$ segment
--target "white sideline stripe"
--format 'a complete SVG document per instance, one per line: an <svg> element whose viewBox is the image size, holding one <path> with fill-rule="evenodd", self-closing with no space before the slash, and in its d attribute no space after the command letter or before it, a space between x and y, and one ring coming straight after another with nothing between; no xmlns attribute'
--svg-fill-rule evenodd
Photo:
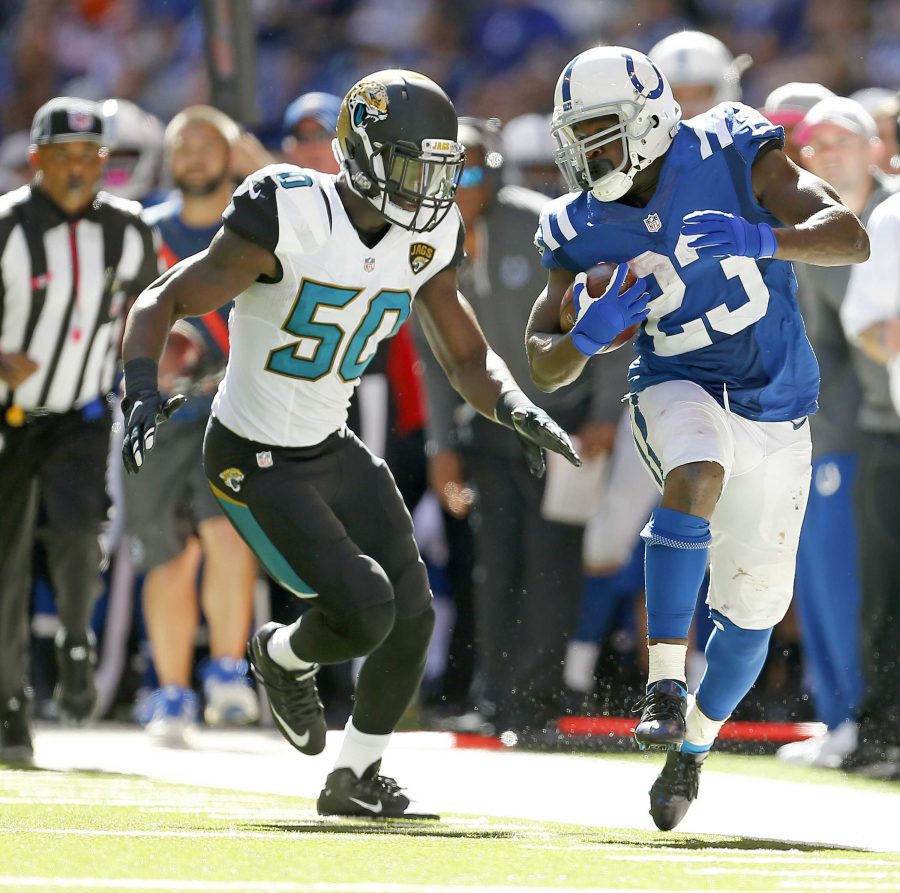
<svg viewBox="0 0 900 893"><path fill-rule="evenodd" d="M324 893L482 893L488 891L495 893L570 893L579 888L561 887L465 885L438 885L363 883L298 883L278 881L237 882L233 881L192 881L172 879L126 879L28 877L0 876L0 889L9 886L17 888L30 887L76 889L212 891L235 891L239 893ZM622 893L622 888L606 888L590 887L591 893ZM671 890L653 890L641 888L637 893L671 893ZM680 893L704 893L698 889L689 889ZM749 893L762 893L762 891L749 891Z"/></svg>
<svg viewBox="0 0 900 893"><path fill-rule="evenodd" d="M602 851L606 854L605 858L612 861L635 862L660 861L692 863L705 862L745 864L749 861L763 855L767 860L783 864L852 866L858 868L867 869L871 866L890 866L900 869L900 861L876 860L866 858L864 853L859 860L844 858L833 858L823 857L815 852L803 857L792 854L781 855L782 851L760 849L740 850L746 855L741 856L734 850L723 851L726 855L717 855L702 853L687 855L676 854L670 850L644 854L622 855L611 854L610 849L623 849L603 844L559 845L525 844L522 849L564 851Z"/></svg>
<svg viewBox="0 0 900 893"><path fill-rule="evenodd" d="M897 872L875 871L868 871L863 868L855 870L852 874L866 881L877 881L884 878L896 880ZM792 868L790 877L815 878L834 878L837 873L829 870L809 869L800 869ZM687 873L702 875L732 874L736 869L728 867L711 867L686 868ZM759 869L746 867L740 869L740 875L751 875L763 877L783 877L783 872L779 870Z"/></svg>
<svg viewBox="0 0 900 893"><path fill-rule="evenodd" d="M232 830L211 831L187 830L183 831L167 830L126 830L104 829L52 828L0 828L0 834L10 834L19 835L24 834L60 836L154 838L190 838L269 839L285 837L289 832L282 830L275 830L270 832L230 831ZM360 833L349 831L329 834L329 839L359 839Z"/></svg>

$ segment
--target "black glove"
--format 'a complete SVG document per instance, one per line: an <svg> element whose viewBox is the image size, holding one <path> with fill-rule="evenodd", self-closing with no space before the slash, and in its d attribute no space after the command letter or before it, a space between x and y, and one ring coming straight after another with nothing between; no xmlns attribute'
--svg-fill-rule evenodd
<svg viewBox="0 0 900 893"><path fill-rule="evenodd" d="M516 432L523 450L531 474L537 477L542 477L545 470L545 463L542 449L549 449L563 456L576 467L581 466L582 461L575 451L567 433L545 412L534 404L520 391L507 391L501 395L495 408L496 420Z"/></svg>
<svg viewBox="0 0 900 893"><path fill-rule="evenodd" d="M157 388L157 364L149 358L138 358L125 363L125 395L122 401L122 408L125 421L125 430L122 448L122 455L126 472L137 473L143 464L145 452L153 448L156 427L165 421L188 400L184 395L179 394L164 400Z"/></svg>

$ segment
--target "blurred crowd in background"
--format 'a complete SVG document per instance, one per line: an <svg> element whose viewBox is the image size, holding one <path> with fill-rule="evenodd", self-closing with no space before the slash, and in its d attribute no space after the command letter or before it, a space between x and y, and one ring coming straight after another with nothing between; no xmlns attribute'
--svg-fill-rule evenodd
<svg viewBox="0 0 900 893"><path fill-rule="evenodd" d="M558 72L577 51L597 43L620 44L646 52L663 37L678 30L699 28L719 38L735 53L748 53L755 62L743 75L744 100L757 107L774 88L791 81L818 82L842 96L867 87L895 88L900 79L900 8L890 0L849 3L835 0L763 0L749 4L716 0L566 0L552 3L535 0L459 0L453 4L432 0L251 0L258 45L258 120L249 122L266 145L278 142L282 111L298 93L316 89L341 95L365 73L391 66L423 71L443 86L463 113L506 120L527 112L548 112ZM9 0L0 6L0 122L5 135L28 127L36 107L53 95L130 99L166 121L185 106L208 99L203 57L203 25L199 0Z"/></svg>
<svg viewBox="0 0 900 893"><path fill-rule="evenodd" d="M719 74L733 94L701 96L693 115L722 98L738 98L767 112L790 111L781 122L790 130L827 91L856 99L878 128L879 142L859 127L885 183L900 170L896 136L900 77L900 5L892 0L759 0L753 3L679 0L456 0L256 0L252 5L258 53L258 114L231 143L234 182L267 163L282 159L324 170L335 169L330 149L338 98L365 73L395 66L423 71L447 89L459 113L482 121L469 131L470 168L493 176L484 185L473 175L462 183L460 202L469 232L474 234L502 183L524 185L552 197L564 191L554 169L548 123L558 73L575 53L598 43L619 44L647 52L674 32L699 28L727 46ZM631 608L642 587L637 530L609 562L597 559L587 574L578 647L564 647L576 627L581 591L569 592L569 627L545 656L560 670L560 700L502 714L480 676L486 648L475 646L484 612L474 608L472 588L484 583L484 545L491 522L478 500L477 473L435 468L435 452L465 453L467 421L445 418L450 443L436 446L422 408L410 410L409 381L424 379L413 337L371 370L388 381L391 429L373 444L386 454L412 511L439 604L439 623L420 706L410 724L491 733L510 727L544 733L555 712L624 714L642 691L643 633ZM212 101L204 58L204 25L200 0L9 0L0 7L0 189L8 191L28 181L28 129L36 109L53 95L77 96L107 102L110 155L104 188L152 206L174 187L164 145L164 125L186 107ZM742 718L805 721L821 719L834 729L848 717L823 718L810 695L813 682L804 668L803 630L793 610L776 631L767 670L741 711ZM95 623L101 640L115 586L132 593L136 608L121 647L118 673L101 701L101 715L139 719L134 703L156 685L139 605L143 575L132 570L116 580L114 559ZM38 550L36 558L34 679L39 713L53 715L52 598ZM321 684L332 724L341 726L351 706L352 667L325 674ZM287 619L297 610L290 598L259 582L248 595L258 619ZM597 452L616 453L620 412L617 408L595 431ZM613 588L604 583L602 617L587 615L593 578L607 576L620 573ZM828 88L805 96L772 103L778 89L797 82ZM494 594L509 613L489 619L498 628L523 624L513 602ZM702 671L703 611L699 611L694 677ZM365 380L355 421L366 440ZM527 283L530 273L509 267L506 284ZM521 264L539 266L536 251L523 243ZM194 642L199 654L210 650L202 631ZM562 520L580 534L585 518ZM653 503L643 480L637 500ZM502 651L502 630L488 645ZM473 293L480 287L476 269L470 276ZM255 707L237 718L256 721ZM790 149L802 161L799 144Z"/></svg>

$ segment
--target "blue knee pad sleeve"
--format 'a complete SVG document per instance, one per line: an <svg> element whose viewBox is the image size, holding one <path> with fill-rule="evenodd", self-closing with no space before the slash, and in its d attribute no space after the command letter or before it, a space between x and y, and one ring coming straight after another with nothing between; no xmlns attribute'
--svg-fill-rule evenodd
<svg viewBox="0 0 900 893"><path fill-rule="evenodd" d="M650 639L683 639L687 638L699 590L706 572L710 539L709 523L706 519L671 509L656 508L641 535L645 542L645 564L648 634Z"/></svg>
<svg viewBox="0 0 900 893"><path fill-rule="evenodd" d="M724 720L731 714L756 681L766 660L772 629L755 630L738 627L719 612L711 611L714 628L706 647L707 667L696 694L698 704L705 715L715 720Z"/></svg>

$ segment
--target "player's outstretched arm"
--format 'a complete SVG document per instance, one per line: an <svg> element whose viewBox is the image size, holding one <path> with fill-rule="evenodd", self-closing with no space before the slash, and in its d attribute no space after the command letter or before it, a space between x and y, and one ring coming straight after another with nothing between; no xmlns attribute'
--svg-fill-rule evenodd
<svg viewBox="0 0 900 893"><path fill-rule="evenodd" d="M578 379L589 357L576 348L570 335L560 331L560 307L564 293L574 279L574 275L566 270L558 268L550 270L547 287L537 299L532 309L525 333L525 344L532 379L542 391L551 392Z"/></svg>
<svg viewBox="0 0 900 893"><path fill-rule="evenodd" d="M545 470L541 448L550 449L564 456L575 465L582 464L567 435L545 412L531 402L519 388L502 359L490 347L468 302L458 293L455 270L449 269L440 273L422 287L416 295L415 307L432 350L453 386L470 405L487 418L504 424L518 434L532 473L539 476Z"/></svg>
<svg viewBox="0 0 900 893"><path fill-rule="evenodd" d="M201 315L219 308L246 289L261 275L275 276L278 261L269 251L223 227L216 236L208 249L175 265L141 293L127 315L123 345L123 356L125 363L125 394L122 405L125 421L123 460L127 471L136 473L143 464L146 452L153 448L156 426L169 418L186 400L181 394L164 401L158 390L158 363L173 323L181 317Z"/></svg>
<svg viewBox="0 0 900 893"><path fill-rule="evenodd" d="M825 266L861 263L869 256L869 241L865 229L855 214L843 204L832 187L819 178L795 165L782 151L776 149L764 153L752 166L752 186L758 201L786 226L773 228L764 223L753 224L743 218L716 211L702 211L686 216L682 231L691 239L690 245L701 255L720 257L735 255L754 257L770 257Z"/></svg>

